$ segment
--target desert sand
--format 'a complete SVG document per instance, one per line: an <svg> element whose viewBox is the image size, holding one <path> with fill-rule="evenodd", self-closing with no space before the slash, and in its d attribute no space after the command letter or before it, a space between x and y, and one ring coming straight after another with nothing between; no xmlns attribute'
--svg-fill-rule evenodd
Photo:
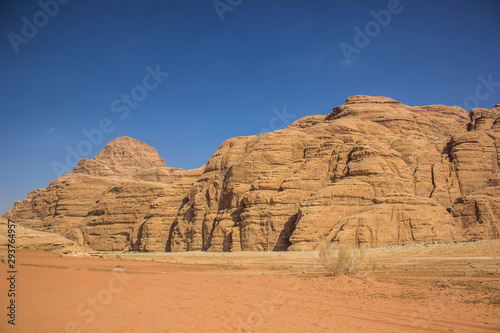
<svg viewBox="0 0 500 333"><path fill-rule="evenodd" d="M212 253L198 252L176 253L101 252L59 254L44 251L22 250L17 251L17 317L15 326L9 325L3 313L0 331L16 332L327 332L500 332L500 240L449 244L434 244L367 249L364 259L375 264L374 270L363 279L328 276L318 259L318 252L268 252ZM2 277L0 284L2 295L2 309L6 309L8 281ZM2 273L6 272L7 264L1 263Z"/></svg>

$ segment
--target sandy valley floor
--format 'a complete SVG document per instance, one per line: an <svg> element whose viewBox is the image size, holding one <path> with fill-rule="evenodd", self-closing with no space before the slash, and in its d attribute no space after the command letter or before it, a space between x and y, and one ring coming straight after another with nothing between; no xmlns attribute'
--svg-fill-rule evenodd
<svg viewBox="0 0 500 333"><path fill-rule="evenodd" d="M0 327L1 332L261 332L500 332L500 240L445 245L410 246L366 250L366 258L377 265L369 279L327 276L318 260L316 252L290 253L163 253L159 254L131 253L99 253L89 257L84 254L60 256L49 252L23 250L17 252L16 311L16 326L8 325L6 313L8 282L5 276L8 264L1 264L2 276L0 287L2 312Z"/></svg>

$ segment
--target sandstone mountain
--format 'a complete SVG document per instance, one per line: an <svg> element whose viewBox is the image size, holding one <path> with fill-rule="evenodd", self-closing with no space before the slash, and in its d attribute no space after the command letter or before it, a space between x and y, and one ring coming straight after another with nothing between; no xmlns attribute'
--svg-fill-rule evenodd
<svg viewBox="0 0 500 333"><path fill-rule="evenodd" d="M24 227L20 225L16 225L15 228L16 232L15 245L16 249L41 250L59 253L84 252L88 250L78 245L73 241L54 233L44 232L39 231ZM6 259L9 241L11 238L8 237L8 222L5 218L0 218L0 250L4 250L3 255L0 253L0 258L4 260Z"/></svg>
<svg viewBox="0 0 500 333"><path fill-rule="evenodd" d="M311 250L326 242L352 243L362 247L500 238L500 104L493 109L475 109L468 113L463 108L438 105L410 107L386 97L354 96L325 116L316 115L299 119L285 129L254 136L233 138L224 142L203 167L190 171L168 168L153 148L132 138L124 137L113 140L93 160L82 159L72 172L52 181L48 188L33 191L3 216L28 227L56 233L97 250L186 251L238 251Z"/></svg>

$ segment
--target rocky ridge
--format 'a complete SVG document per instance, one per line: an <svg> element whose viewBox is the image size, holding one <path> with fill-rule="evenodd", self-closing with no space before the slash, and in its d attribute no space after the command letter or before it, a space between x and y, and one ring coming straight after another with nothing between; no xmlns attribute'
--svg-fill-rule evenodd
<svg viewBox="0 0 500 333"><path fill-rule="evenodd" d="M233 138L224 142L203 167L190 171L168 168L153 148L135 139L124 137L113 140L93 160L82 159L72 172L52 181L48 188L33 191L4 215L28 227L57 233L96 250L189 251L239 251L312 250L326 242L352 243L362 247L499 238L500 204L500 104L491 109L474 109L469 113L462 108L439 105L410 107L386 97L354 96L325 116L316 115L299 119L285 129L254 136Z"/></svg>

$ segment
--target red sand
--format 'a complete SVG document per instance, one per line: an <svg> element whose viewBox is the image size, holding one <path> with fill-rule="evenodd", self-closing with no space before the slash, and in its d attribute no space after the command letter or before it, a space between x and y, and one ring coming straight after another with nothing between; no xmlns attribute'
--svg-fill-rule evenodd
<svg viewBox="0 0 500 333"><path fill-rule="evenodd" d="M199 254L192 256L180 256L140 257L147 260L125 260L90 258L62 257L46 252L22 251L17 253L18 267L16 286L16 326L8 325L6 315L8 280L2 277L0 284L3 312L0 327L1 332L385 332L500 332L499 277L500 259L496 257L461 257L450 260L434 256L417 259L414 255L399 257L390 252L378 256L378 267L371 281L367 281L345 277L335 278L324 275L317 263L288 253L284 258L275 256L261 262L251 254L224 257ZM6 275L7 264L1 264L2 276ZM168 258L169 262L151 261L153 257L157 260Z"/></svg>

